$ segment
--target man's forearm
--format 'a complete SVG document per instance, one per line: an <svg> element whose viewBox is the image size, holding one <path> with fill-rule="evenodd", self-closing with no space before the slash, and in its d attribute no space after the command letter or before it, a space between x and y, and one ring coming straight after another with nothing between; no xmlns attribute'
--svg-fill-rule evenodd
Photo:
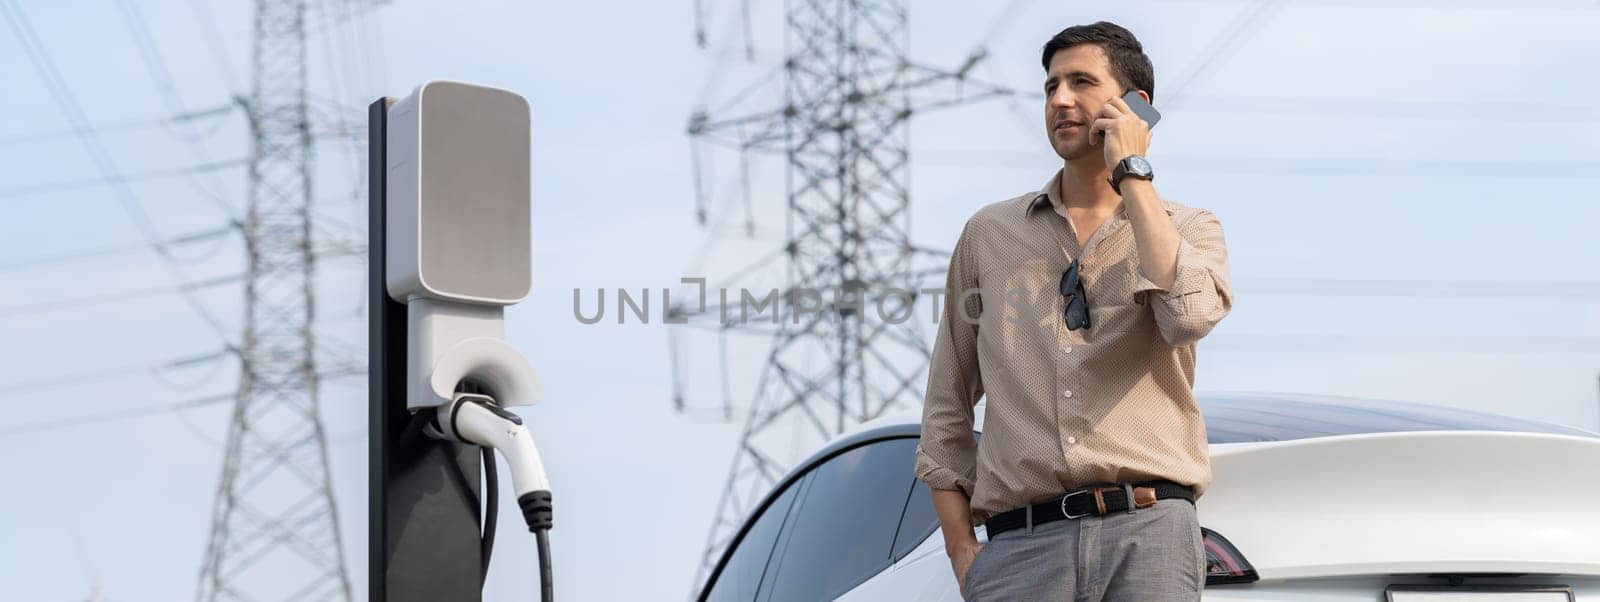
<svg viewBox="0 0 1600 602"><path fill-rule="evenodd" d="M1176 276L1176 261L1180 236L1173 221L1168 217L1152 182L1130 178L1122 182L1122 192L1124 207L1134 230L1141 271L1156 285L1167 289L1173 286Z"/></svg>
<svg viewBox="0 0 1600 602"><path fill-rule="evenodd" d="M970 503L963 491L953 490L931 489L932 501L939 519L947 553L976 543L976 537L971 522L971 514Z"/></svg>

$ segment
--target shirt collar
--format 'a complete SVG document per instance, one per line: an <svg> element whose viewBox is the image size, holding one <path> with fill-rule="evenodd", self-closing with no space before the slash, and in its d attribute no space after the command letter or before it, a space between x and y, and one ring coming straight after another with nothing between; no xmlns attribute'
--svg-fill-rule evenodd
<svg viewBox="0 0 1600 602"><path fill-rule="evenodd" d="M1035 210L1042 208L1048 208L1061 205L1060 190L1060 180L1063 170L1058 170L1042 188L1031 196L1024 205L1025 216L1031 216ZM1162 199L1163 210L1171 217L1175 212L1165 199ZM1116 216L1126 215L1120 208Z"/></svg>

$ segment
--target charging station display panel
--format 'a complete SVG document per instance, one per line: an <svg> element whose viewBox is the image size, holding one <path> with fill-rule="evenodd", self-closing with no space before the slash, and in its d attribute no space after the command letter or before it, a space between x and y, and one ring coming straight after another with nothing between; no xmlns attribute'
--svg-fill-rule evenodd
<svg viewBox="0 0 1600 602"><path fill-rule="evenodd" d="M480 303L511 304L526 298L531 284L530 207L530 111L524 98L506 90L453 82L430 82L393 107L391 114L390 162L391 264L388 289L397 300L415 296Z"/></svg>

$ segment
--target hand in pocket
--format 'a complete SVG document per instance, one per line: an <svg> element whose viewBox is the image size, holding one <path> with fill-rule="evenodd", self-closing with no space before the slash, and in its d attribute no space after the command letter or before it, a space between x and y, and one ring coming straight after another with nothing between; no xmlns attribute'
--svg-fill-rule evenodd
<svg viewBox="0 0 1600 602"><path fill-rule="evenodd" d="M958 581L958 588L964 592L966 588L966 582L969 571L978 554L986 544L974 543L959 550L951 556L952 565Z"/></svg>

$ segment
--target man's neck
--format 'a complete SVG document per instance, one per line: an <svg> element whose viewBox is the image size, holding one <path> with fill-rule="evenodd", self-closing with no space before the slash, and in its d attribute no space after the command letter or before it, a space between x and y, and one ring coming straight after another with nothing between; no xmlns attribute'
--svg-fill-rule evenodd
<svg viewBox="0 0 1600 602"><path fill-rule="evenodd" d="M1091 214L1108 215L1114 213L1122 201L1121 197L1112 189L1108 181L1109 171L1100 156L1089 156L1073 161L1065 162L1060 180L1060 194L1064 207L1070 210L1086 210Z"/></svg>

